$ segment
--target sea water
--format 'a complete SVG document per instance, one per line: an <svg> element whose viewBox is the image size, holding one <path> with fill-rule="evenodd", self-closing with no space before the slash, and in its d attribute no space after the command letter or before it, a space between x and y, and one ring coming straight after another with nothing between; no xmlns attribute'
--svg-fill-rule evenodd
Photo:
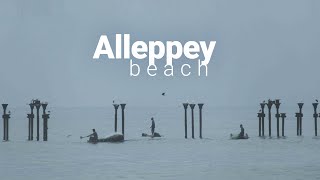
<svg viewBox="0 0 320 180"><path fill-rule="evenodd" d="M36 142L36 120L34 131L34 141L28 142L28 121L25 114L29 113L29 108L9 108L11 112L9 142L0 142L0 179L20 180L25 179L39 180L64 179L84 180L91 179L99 180L114 179L234 179L280 179L284 180L301 179L320 179L320 139L314 138L314 124L312 106L305 106L303 121L303 136L296 137L296 121L294 114L298 108L294 106L289 108L280 108L281 112L288 112L285 124L285 132L286 138L276 138L276 126L275 109L272 110L272 138L258 138L258 107L203 107L203 139L199 139L199 115L197 107L195 111L195 139L191 139L191 112L188 108L188 139L184 139L184 112L183 107L134 107L127 105L125 112L125 143L107 143L91 144L80 138L91 133L91 129L95 128L100 137L106 137L114 132L114 110L112 106L108 107L48 108L52 111L49 121L48 142L42 142L42 118L40 126L40 141ZM229 140L230 133L238 133L240 122L250 137L248 140ZM141 137L141 133L150 133L151 117L155 117L156 129L163 137L155 138ZM121 110L118 114L118 131L121 132ZM268 135L268 121L266 116L265 125L265 135ZM1 126L0 134L4 134Z"/></svg>

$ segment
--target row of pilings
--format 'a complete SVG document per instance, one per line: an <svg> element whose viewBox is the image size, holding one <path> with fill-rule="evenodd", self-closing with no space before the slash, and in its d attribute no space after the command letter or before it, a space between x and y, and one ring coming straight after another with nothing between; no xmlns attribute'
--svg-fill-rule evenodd
<svg viewBox="0 0 320 180"><path fill-rule="evenodd" d="M34 119L35 117L34 112L34 108L36 108L36 120L37 124L36 129L36 140L39 141L40 139L40 109L42 106L43 112L42 116L43 122L43 141L47 141L48 139L48 120L50 117L50 113L49 115L46 111L48 104L47 102L43 102L43 104L40 100L36 99L37 100L32 100L32 101L29 105L31 110L30 114L27 114L28 122L28 139L29 141L33 141L33 137Z"/></svg>
<svg viewBox="0 0 320 180"><path fill-rule="evenodd" d="M279 99L277 99L273 101L269 99L267 103L264 101L260 104L260 108L261 108L258 114L259 122L259 136L265 136L265 120L264 122L266 115L264 110L266 105L268 109L268 121L269 129L268 127L269 133L269 137L271 137L271 126L272 118L271 114L272 106L275 105L276 111L275 118L276 116L277 122L277 137L280 137L279 131L279 121L281 117L282 123L282 134L281 134L284 138L284 131L285 123L286 113L279 113L279 109L281 104ZM304 103L300 102L301 103L297 103L299 109L297 113L295 113L296 121L296 128L297 126L296 132L297 136L301 136L302 134L302 121L303 115L302 110ZM317 118L320 117L320 114L317 113L317 110L318 102L314 103L312 103L312 104L314 108L314 112L313 116L314 118L315 136L317 136Z"/></svg>
<svg viewBox="0 0 320 180"><path fill-rule="evenodd" d="M27 114L28 122L28 140L31 141L33 140L34 128L34 119L35 117L34 112L34 108L36 108L36 118L37 122L36 131L36 140L39 141L40 139L40 109L42 106L43 112L42 116L43 122L43 141L47 141L48 139L48 120L50 116L48 115L51 115L46 112L46 110L48 103L41 103L39 99L35 100L31 100L33 101L29 104L31 110L31 114ZM3 141L9 141L9 125L10 113L7 113L7 110L8 104L2 104L3 110L3 116L2 114L3 122Z"/></svg>
<svg viewBox="0 0 320 180"><path fill-rule="evenodd" d="M188 138L187 133L187 111L189 105L191 109L191 127L192 125L191 129L192 135L193 140L195 138L194 135L194 109L196 105L196 104L183 103L184 111L185 116L184 114L185 119L184 117L185 132L185 136L186 140ZM204 104L203 103L199 103L198 105L199 109L199 137L201 140L202 136L202 109Z"/></svg>
<svg viewBox="0 0 320 180"><path fill-rule="evenodd" d="M259 122L259 136L265 136L265 120L264 122L266 115L264 109L266 105L268 109L268 117L269 137L271 137L271 110L273 105L275 105L276 109L276 113L275 116L277 120L277 137L281 137L280 136L280 116L282 120L282 133L281 135L284 136L284 124L286 116L286 113L279 113L279 109L281 104L279 99L277 99L273 101L272 100L268 100L268 101L266 104L265 101L259 104L261 108L258 114Z"/></svg>

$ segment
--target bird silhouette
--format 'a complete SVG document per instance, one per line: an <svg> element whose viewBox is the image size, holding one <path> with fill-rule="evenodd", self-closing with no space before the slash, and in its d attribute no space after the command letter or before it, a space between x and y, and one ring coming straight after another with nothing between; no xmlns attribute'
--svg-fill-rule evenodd
<svg viewBox="0 0 320 180"><path fill-rule="evenodd" d="M163 94L162 92L162 96L165 96L165 91Z"/></svg>
<svg viewBox="0 0 320 180"><path fill-rule="evenodd" d="M318 102L318 99L314 100L317 102Z"/></svg>

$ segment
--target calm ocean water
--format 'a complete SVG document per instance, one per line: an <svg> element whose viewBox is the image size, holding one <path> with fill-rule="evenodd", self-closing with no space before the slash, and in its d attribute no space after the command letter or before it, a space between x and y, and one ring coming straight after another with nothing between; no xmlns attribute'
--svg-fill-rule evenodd
<svg viewBox="0 0 320 180"><path fill-rule="evenodd" d="M31 179L35 180L68 179L82 180L93 179L99 180L112 179L253 179L283 179L320 179L320 158L319 154L320 140L313 137L314 130L311 105L305 106L303 124L303 137L296 137L296 121L294 117L297 107L284 108L280 110L288 113L285 130L286 139L268 138L264 139L258 138L258 120L256 116L259 107L241 108L224 108L204 107L203 114L203 133L204 139L199 140L198 110L195 111L195 133L196 139L184 139L184 112L182 107L162 108L151 107L145 108L131 107L126 107L126 121L125 142L117 144L103 143L94 145L87 143L85 139L78 138L90 133L92 128L96 128L100 137L104 137L112 133L114 128L114 114L113 107L99 108L51 108L51 117L49 121L49 142L27 142L27 120L26 114L30 112L28 108L9 108L12 113L10 121L10 142L0 142L0 179L8 179L12 180ZM156 123L156 131L165 136L158 139L145 138L141 137L141 133L150 132L151 116L155 117ZM239 123L242 123L251 138L247 140L229 140L229 134L239 132ZM272 118L272 135L276 136L276 121L273 109ZM189 119L188 136L191 137L191 113L189 108ZM121 124L119 120L118 130L121 130ZM268 131L266 122L266 136ZM118 120L122 116L118 114ZM1 126L1 137L3 131Z"/></svg>

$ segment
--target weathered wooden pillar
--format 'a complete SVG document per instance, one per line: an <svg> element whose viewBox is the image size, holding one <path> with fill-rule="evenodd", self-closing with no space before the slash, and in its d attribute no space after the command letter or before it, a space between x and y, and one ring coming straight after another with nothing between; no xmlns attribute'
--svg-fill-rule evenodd
<svg viewBox="0 0 320 180"><path fill-rule="evenodd" d="M268 107L268 111L269 125L269 137L271 137L271 110L272 106L274 103L274 101L268 100L267 107Z"/></svg>
<svg viewBox="0 0 320 180"><path fill-rule="evenodd" d="M194 140L194 110L195 104L190 104L191 109L192 121L192 137Z"/></svg>
<svg viewBox="0 0 320 180"><path fill-rule="evenodd" d="M262 131L262 136L264 136L264 129L265 131L264 124L265 124L264 121L265 115L264 110L266 103L264 102L262 103L260 103L262 116L261 118L261 122L262 126L261 125Z"/></svg>
<svg viewBox="0 0 320 180"><path fill-rule="evenodd" d="M188 103L183 103L185 115L184 114L185 119L184 117L185 132L185 139L187 139L187 111Z"/></svg>
<svg viewBox="0 0 320 180"><path fill-rule="evenodd" d="M298 103L300 116L299 121L299 134L301 137L302 133L302 116L303 118L302 108L304 104L305 103Z"/></svg>
<svg viewBox="0 0 320 180"><path fill-rule="evenodd" d="M46 109L48 104L46 103L42 103L43 113L42 117L43 119L43 141L47 141L48 139L48 124L49 114L46 113Z"/></svg>
<svg viewBox="0 0 320 180"><path fill-rule="evenodd" d="M198 105L199 109L199 138L202 139L202 109L204 104L203 103L199 103Z"/></svg>
<svg viewBox="0 0 320 180"><path fill-rule="evenodd" d="M258 114L257 118L258 116L259 120L259 133L258 134L260 138L261 136L261 128L262 122L261 124L262 118L262 113L260 112L256 114Z"/></svg>
<svg viewBox="0 0 320 180"><path fill-rule="evenodd" d="M37 112L37 138L36 136L38 142L40 137L40 131L39 133L40 127L40 117L39 112L41 105L40 101L38 100L34 100L34 102Z"/></svg>
<svg viewBox="0 0 320 180"><path fill-rule="evenodd" d="M117 104L113 104L113 105L115 109L115 126L114 129L115 127L115 132L117 132L117 113L119 105Z"/></svg>
<svg viewBox="0 0 320 180"><path fill-rule="evenodd" d="M120 104L122 112L122 130L123 138L125 133L124 130L125 132L125 127L124 123L125 121L125 117L124 112L126 104Z"/></svg>
<svg viewBox="0 0 320 180"><path fill-rule="evenodd" d="M31 112L32 113L28 114L27 115L29 121L28 125L29 129L28 139L29 141L33 140L33 124L34 114L33 112L34 108L34 104L32 103L29 104L31 111Z"/></svg>
<svg viewBox="0 0 320 180"><path fill-rule="evenodd" d="M10 114L7 114L6 111L8 104L2 104L3 110L3 120L4 128L3 126L4 132L3 132L4 134L3 139L4 141L8 141L9 139L9 122Z"/></svg>
<svg viewBox="0 0 320 180"><path fill-rule="evenodd" d="M282 123L282 135L284 138L284 125L285 121L284 121L286 117L286 113L281 113Z"/></svg>
<svg viewBox="0 0 320 180"><path fill-rule="evenodd" d="M315 132L315 136L317 136L317 117L318 119L317 109L318 103L312 103L312 104L314 108L314 115L313 113L314 120Z"/></svg>
<svg viewBox="0 0 320 180"><path fill-rule="evenodd" d="M279 130L279 120L280 116L279 111L280 104L281 104L279 99L276 99L274 105L275 103L276 109L276 115L275 116L277 120L277 137L280 137Z"/></svg>

